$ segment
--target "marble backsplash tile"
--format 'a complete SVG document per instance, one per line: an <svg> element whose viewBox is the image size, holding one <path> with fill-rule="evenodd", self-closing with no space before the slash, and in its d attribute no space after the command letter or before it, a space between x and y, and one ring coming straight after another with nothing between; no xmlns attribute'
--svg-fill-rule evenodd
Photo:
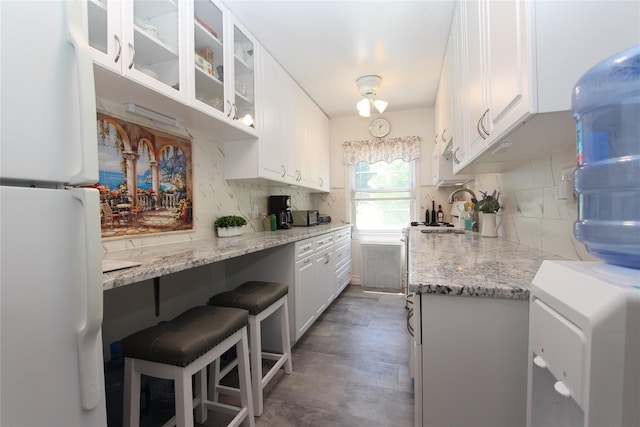
<svg viewBox="0 0 640 427"><path fill-rule="evenodd" d="M575 163L575 149L565 149L549 154L546 158L527 161L499 174L483 174L477 176L471 188L479 195L479 190L492 192L494 188L500 192L500 202L503 207L498 214L505 217L499 231L499 235L513 241L550 252L574 260L596 260L573 235L573 224L577 217L577 200L570 194L567 200L559 200L559 185L563 170L573 167Z"/></svg>

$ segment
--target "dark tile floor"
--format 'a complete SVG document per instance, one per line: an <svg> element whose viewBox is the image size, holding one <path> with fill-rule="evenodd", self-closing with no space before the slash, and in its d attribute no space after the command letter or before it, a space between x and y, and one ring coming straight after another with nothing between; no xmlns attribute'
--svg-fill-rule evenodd
<svg viewBox="0 0 640 427"><path fill-rule="evenodd" d="M268 386L265 391L264 414L256 420L256 426L385 426L390 427L413 426L413 384L408 375L408 350L406 324L406 312L403 295L375 293L365 293L360 286L349 286L331 305L293 348L293 374L286 375L281 371Z"/></svg>
<svg viewBox="0 0 640 427"><path fill-rule="evenodd" d="M359 286L348 286L293 348L293 372L288 376L281 370L265 388L264 413L255 419L256 427L319 426L362 427L409 427L414 425L413 383L408 374L408 334L406 328L406 310L404 306L404 295L366 292ZM141 422L146 426L160 425L173 411L172 395L166 391L154 396L153 390L163 387L153 384L148 414ZM231 417L211 412L204 427L216 427L226 424ZM121 408L109 421L110 427L121 424Z"/></svg>

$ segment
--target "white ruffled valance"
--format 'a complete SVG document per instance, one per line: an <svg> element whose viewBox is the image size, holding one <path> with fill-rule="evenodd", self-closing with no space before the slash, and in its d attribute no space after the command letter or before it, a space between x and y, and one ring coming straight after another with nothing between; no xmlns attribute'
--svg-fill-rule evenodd
<svg viewBox="0 0 640 427"><path fill-rule="evenodd" d="M418 159L420 156L420 142L422 138L419 136L407 136L405 137L385 138L369 140L345 141L343 144L344 151L343 158L343 164L355 165L361 162L375 163L379 161L384 161L388 163L398 159L408 162Z"/></svg>

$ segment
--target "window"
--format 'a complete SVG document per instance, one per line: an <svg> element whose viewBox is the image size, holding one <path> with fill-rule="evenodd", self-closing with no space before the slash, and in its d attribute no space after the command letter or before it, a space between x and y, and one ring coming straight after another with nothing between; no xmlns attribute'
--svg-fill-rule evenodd
<svg viewBox="0 0 640 427"><path fill-rule="evenodd" d="M351 183L351 195L352 217L357 229L362 230L389 231L399 231L410 222L414 204L415 161L407 162L399 159L389 163L382 161L371 164L367 162L361 162L351 167L352 172Z"/></svg>

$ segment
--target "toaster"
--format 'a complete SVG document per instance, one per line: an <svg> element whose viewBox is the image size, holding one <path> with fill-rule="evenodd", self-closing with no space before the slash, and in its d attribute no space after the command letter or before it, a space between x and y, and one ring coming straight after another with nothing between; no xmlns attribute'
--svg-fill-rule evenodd
<svg viewBox="0 0 640 427"><path fill-rule="evenodd" d="M319 214L317 210L291 210L293 222L293 226L310 226L319 224L318 220Z"/></svg>

